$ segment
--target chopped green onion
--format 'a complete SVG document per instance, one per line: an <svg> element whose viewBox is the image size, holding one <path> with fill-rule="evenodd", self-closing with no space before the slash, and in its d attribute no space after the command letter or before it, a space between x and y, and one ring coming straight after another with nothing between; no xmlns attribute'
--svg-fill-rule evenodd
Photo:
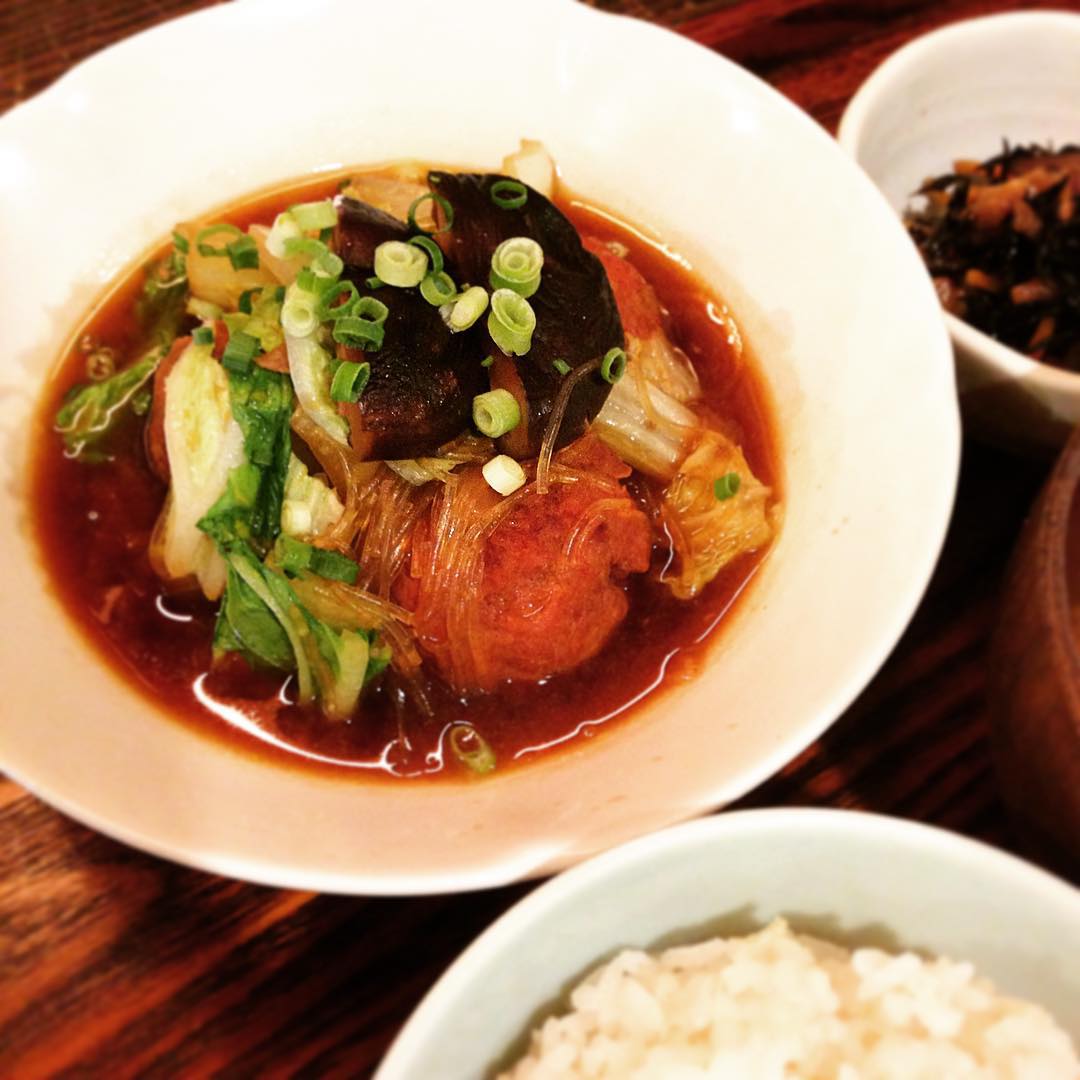
<svg viewBox="0 0 1080 1080"><path fill-rule="evenodd" d="M481 361L481 366L485 368L490 368L494 363L494 357L489 355Z"/></svg>
<svg viewBox="0 0 1080 1080"><path fill-rule="evenodd" d="M276 216L265 242L268 253L278 259L283 259L287 258L286 244L291 240L301 238L304 233L289 211L284 211Z"/></svg>
<svg viewBox="0 0 1080 1080"><path fill-rule="evenodd" d="M571 365L562 359L557 359L553 361L552 366L559 374L565 376L572 370Z"/></svg>
<svg viewBox="0 0 1080 1080"><path fill-rule="evenodd" d="M452 333L460 332L469 328L479 319L488 306L488 294L481 286L472 286L466 290L451 303L447 303L439 310Z"/></svg>
<svg viewBox="0 0 1080 1080"><path fill-rule="evenodd" d="M286 333L293 337L307 337L316 330L320 322L316 309L318 296L301 287L299 280L288 287L281 313L281 324Z"/></svg>
<svg viewBox="0 0 1080 1080"><path fill-rule="evenodd" d="M274 302L278 304L283 303L286 291L285 286L279 285L274 290L272 296Z"/></svg>
<svg viewBox="0 0 1080 1080"><path fill-rule="evenodd" d="M192 336L192 340L194 344L199 346L212 345L215 339L215 334L212 328L205 326L200 326L193 331Z"/></svg>
<svg viewBox="0 0 1080 1080"><path fill-rule="evenodd" d="M398 287L410 287L419 285L427 273L428 265L428 257L423 251L412 245L399 241L386 241L376 247L374 255L374 268L377 276L387 284Z"/></svg>
<svg viewBox="0 0 1080 1080"><path fill-rule="evenodd" d="M371 351L378 351L383 343L385 331L383 325L360 317L346 316L335 321L332 330L332 336L335 341L346 346Z"/></svg>
<svg viewBox="0 0 1080 1080"><path fill-rule="evenodd" d="M329 250L322 241L303 236L285 240L284 249L287 257L303 256L310 257L309 267L317 276L335 278L341 274L344 268L344 264L340 257Z"/></svg>
<svg viewBox="0 0 1080 1080"><path fill-rule="evenodd" d="M303 235L286 238L284 245L285 254L289 257L304 256L314 257L326 249L326 245L319 240Z"/></svg>
<svg viewBox="0 0 1080 1080"><path fill-rule="evenodd" d="M535 314L529 302L511 289L498 289L491 296L491 311L488 317L487 326L490 335L501 351L509 355L523 355L529 351L533 332L536 325Z"/></svg>
<svg viewBox="0 0 1080 1080"><path fill-rule="evenodd" d="M250 235L245 235L226 245L226 251L234 269L240 270L245 269L257 269L259 265L259 258L258 249L255 241Z"/></svg>
<svg viewBox="0 0 1080 1080"><path fill-rule="evenodd" d="M262 290L256 289L249 289L243 291L239 297L238 306L238 310L242 313L251 314L253 308L252 299L255 293Z"/></svg>
<svg viewBox="0 0 1080 1080"><path fill-rule="evenodd" d="M525 484L526 478L521 465L514 459L506 455L499 455L489 460L482 468L482 474L488 485L503 496L508 496Z"/></svg>
<svg viewBox="0 0 1080 1080"><path fill-rule="evenodd" d="M426 274L420 285L420 292L424 299L431 305L440 307L455 300L457 296L457 288L451 277L444 272Z"/></svg>
<svg viewBox="0 0 1080 1080"><path fill-rule="evenodd" d="M514 395L506 389L496 389L473 397L472 410L473 423L481 433L490 438L497 438L516 428L521 419L520 407Z"/></svg>
<svg viewBox="0 0 1080 1080"><path fill-rule="evenodd" d="M355 285L349 280L334 283L320 295L315 309L320 322L332 318L338 318L351 314L354 307L359 298ZM346 298L340 303L342 297Z"/></svg>
<svg viewBox="0 0 1080 1080"><path fill-rule="evenodd" d="M379 325L384 324L389 314L389 308L382 301L370 296L358 297L352 314Z"/></svg>
<svg viewBox="0 0 1080 1080"><path fill-rule="evenodd" d="M184 307L187 313L202 321L212 321L221 317L222 309L217 305L197 297L191 296Z"/></svg>
<svg viewBox="0 0 1080 1080"><path fill-rule="evenodd" d="M713 489L715 498L719 501L724 501L734 496L739 490L741 483L740 475L736 472L730 472L714 480Z"/></svg>
<svg viewBox="0 0 1080 1080"><path fill-rule="evenodd" d="M222 366L231 371L242 373L248 371L259 348L259 343L256 338L243 332L237 332L231 335L223 353L221 360Z"/></svg>
<svg viewBox="0 0 1080 1080"><path fill-rule="evenodd" d="M496 766L496 756L488 743L470 723L457 723L451 726L448 737L452 752L459 761L473 772L482 775L492 771Z"/></svg>
<svg viewBox="0 0 1080 1080"><path fill-rule="evenodd" d="M608 383L614 384L620 380L625 372L626 364L626 354L621 348L616 347L609 350L602 359L600 369L600 374Z"/></svg>
<svg viewBox="0 0 1080 1080"><path fill-rule="evenodd" d="M407 217L410 228L419 232L427 233L427 230L422 229L416 221L416 211L424 202L431 200L441 208L446 218L446 224L440 229L435 229L428 235L435 235L447 231L452 227L454 219L454 210L446 198L436 192L427 192L414 200L408 209Z"/></svg>
<svg viewBox="0 0 1080 1080"><path fill-rule="evenodd" d="M337 214L332 200L327 199L319 201L295 205L289 208L289 212L296 223L303 232L318 231L336 226L337 222Z"/></svg>
<svg viewBox="0 0 1080 1080"><path fill-rule="evenodd" d="M172 233L173 242L176 249L183 254L188 254L190 247L189 242L185 236L174 229Z"/></svg>
<svg viewBox="0 0 1080 1080"><path fill-rule="evenodd" d="M492 184L490 190L491 201L500 208L508 210L517 209L525 205L528 195L528 190L525 185L516 180L506 179L501 179Z"/></svg>
<svg viewBox="0 0 1080 1080"><path fill-rule="evenodd" d="M355 402L364 390L370 377L371 368L368 362L358 362L345 361L340 364L332 380L330 392L332 400L340 402Z"/></svg>
<svg viewBox="0 0 1080 1080"><path fill-rule="evenodd" d="M195 238L198 254L208 257L228 257L227 245L218 246L207 243L211 237L219 235L228 235L239 238L245 234L236 226L226 223L220 223L203 228L197 233Z"/></svg>
<svg viewBox="0 0 1080 1080"><path fill-rule="evenodd" d="M311 266L319 276L336 279L340 276L344 269L343 260L335 253L326 248L324 251L316 255L312 260Z"/></svg>
<svg viewBox="0 0 1080 1080"><path fill-rule="evenodd" d="M492 256L489 280L493 289L511 289L527 299L539 289L544 258L542 247L534 240L527 237L512 237L500 243Z"/></svg>
<svg viewBox="0 0 1080 1080"><path fill-rule="evenodd" d="M443 270L444 260L442 252L438 244L426 235L421 235L410 238L409 243L420 248L427 254L430 261L430 273L437 274Z"/></svg>
<svg viewBox="0 0 1080 1080"><path fill-rule="evenodd" d="M377 289L386 284L383 280L376 276L370 276L365 281L366 286L370 289Z"/></svg>

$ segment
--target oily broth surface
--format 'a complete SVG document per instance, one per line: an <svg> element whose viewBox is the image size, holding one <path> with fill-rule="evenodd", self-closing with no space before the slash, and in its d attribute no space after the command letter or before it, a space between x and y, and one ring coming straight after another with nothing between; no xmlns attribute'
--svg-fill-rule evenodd
<svg viewBox="0 0 1080 1080"><path fill-rule="evenodd" d="M291 704L291 681L278 673L252 673L242 661L208 672L215 605L191 594L170 593L151 570L146 549L167 490L146 465L141 420L129 414L109 441L113 459L92 465L67 458L51 421L66 391L85 380L84 334L116 350L123 365L139 343L132 307L143 280L142 266L135 268L92 313L49 383L37 421L32 510L43 559L65 609L107 662L173 718L242 749L290 765L370 778L459 776L462 771L445 746L447 728L460 720L474 724L495 751L500 771L610 733L631 718L641 703L697 672L726 617L759 566L763 552L738 557L692 602L678 602L656 578L671 556L665 543L654 546L652 571L629 581L630 612L600 654L574 671L533 684L507 684L496 692L462 697L432 678L433 719L402 711L380 684L365 693L361 715L349 723L329 723L317 709ZM559 205L581 232L625 245L631 261L653 285L668 313L668 333L694 361L710 406L741 445L752 469L764 483L778 484L776 442L763 389L723 303L685 267L635 229L576 199L560 198ZM267 220L287 205L333 194L343 173L258 195L213 218L241 226ZM644 498L645 479L635 476L630 489Z"/></svg>

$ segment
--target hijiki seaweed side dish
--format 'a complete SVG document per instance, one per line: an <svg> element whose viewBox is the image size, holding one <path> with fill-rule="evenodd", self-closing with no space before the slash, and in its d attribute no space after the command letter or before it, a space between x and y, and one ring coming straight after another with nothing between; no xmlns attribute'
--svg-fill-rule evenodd
<svg viewBox="0 0 1080 1080"><path fill-rule="evenodd" d="M115 665L171 710L227 736L300 761L405 775L482 774L590 735L680 670L684 675L774 539L779 517L775 452L764 396L727 309L656 245L564 192L543 146L526 143L495 173L461 172L409 163L344 173L249 200L212 219L178 224L167 249L116 286L78 334L51 387L35 479L36 524L57 588L70 611Z"/></svg>
<svg viewBox="0 0 1080 1080"><path fill-rule="evenodd" d="M1069 145L1057 151L1035 145L1011 147L1006 144L1001 154L982 162L956 160L952 172L927 180L919 190L924 204L907 212L906 224L927 264L944 308L997 340L1046 363L1080 372L1080 146Z"/></svg>

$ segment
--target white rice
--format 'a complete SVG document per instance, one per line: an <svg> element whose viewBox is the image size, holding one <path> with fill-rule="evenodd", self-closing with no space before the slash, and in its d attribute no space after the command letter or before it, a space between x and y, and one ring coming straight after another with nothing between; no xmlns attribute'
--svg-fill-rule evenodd
<svg viewBox="0 0 1080 1080"><path fill-rule="evenodd" d="M1077 1080L1080 1063L1068 1036L1041 1007L1004 996L967 963L863 948L852 952L816 939L793 934L781 919L748 937L713 940L656 954L627 950L586 978L571 994L572 1012L549 1019L533 1033L530 1050L501 1080L570 1080L576 1078L643 1080L793 1080Z"/></svg>

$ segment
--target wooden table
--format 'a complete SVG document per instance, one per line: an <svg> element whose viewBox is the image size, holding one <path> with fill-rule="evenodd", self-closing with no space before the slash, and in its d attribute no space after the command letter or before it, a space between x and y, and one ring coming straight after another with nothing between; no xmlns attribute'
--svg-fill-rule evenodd
<svg viewBox="0 0 1080 1080"><path fill-rule="evenodd" d="M368 1075L410 1010L467 942L532 886L522 885L480 894L415 899L340 898L251 886L181 868L136 852L73 823L0 777L0 1075L24 1078L43 1076ZM970 443L965 445L958 501L941 563L913 623L879 675L829 733L739 805L801 804L869 809L934 823L1025 853L1002 808L988 754L983 696L985 645L993 625L1002 570L1047 467ZM768 80L832 131L853 91L881 60L911 37L958 18L1014 7L1067 7L1066 2L1013 4L972 0L883 0L850 4L820 0L594 0L596 6L655 20L716 49ZM206 6L206 0L4 0L0 7L0 111L37 92L85 55L174 15Z"/></svg>

